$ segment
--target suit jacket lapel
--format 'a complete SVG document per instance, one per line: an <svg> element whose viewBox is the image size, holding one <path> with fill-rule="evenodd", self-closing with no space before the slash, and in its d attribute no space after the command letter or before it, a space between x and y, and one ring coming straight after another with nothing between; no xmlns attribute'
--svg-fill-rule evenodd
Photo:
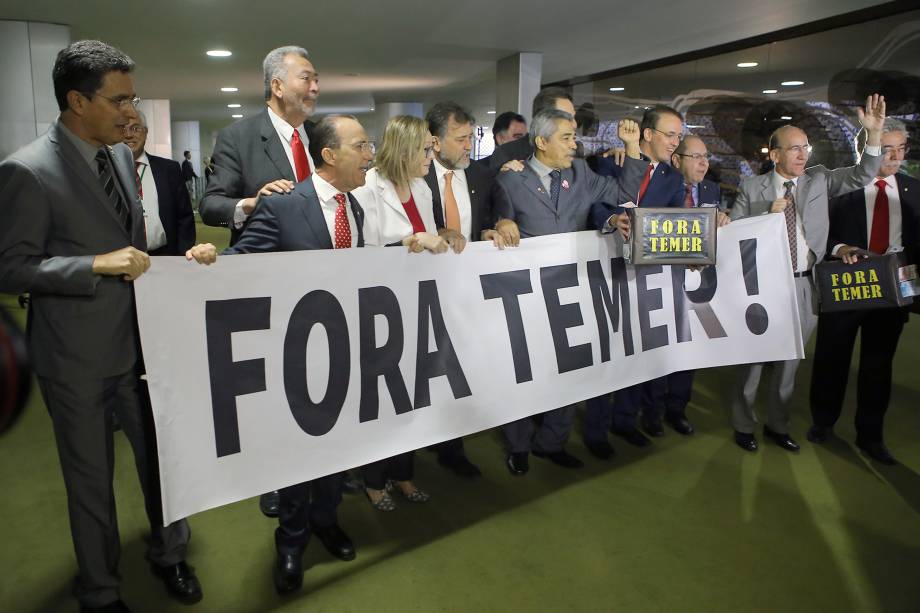
<svg viewBox="0 0 920 613"><path fill-rule="evenodd" d="M482 189L478 180L478 165L472 164L465 170L471 208L471 234L474 236L466 237L470 240L479 240L479 234L478 229L482 227L482 199L487 194L481 193Z"/></svg>
<svg viewBox="0 0 920 613"><path fill-rule="evenodd" d="M432 193L433 213L434 220L437 228L445 228L443 210L443 206L441 200L439 186L434 162L433 161L425 178L425 180L429 187Z"/></svg>
<svg viewBox="0 0 920 613"><path fill-rule="evenodd" d="M294 174L289 161L277 132L272 124L268 115L269 111L267 108L263 111L263 123L261 131L261 135L265 149L266 154L276 167L279 172L281 177L296 182Z"/></svg>
<svg viewBox="0 0 920 613"><path fill-rule="evenodd" d="M765 174L761 182L761 200L771 203L776 199L775 192L773 185L773 174L772 171Z"/></svg>
<svg viewBox="0 0 920 613"><path fill-rule="evenodd" d="M333 246L324 214L323 215L322 207L311 180L306 180L296 185L295 190L302 198L301 206L301 210L305 218L308 231L311 232L319 247L325 249L332 249Z"/></svg>
<svg viewBox="0 0 920 613"><path fill-rule="evenodd" d="M557 212L550 198L550 195L544 187L540 179L534 170L527 164L525 164L525 169L521 172L522 180L527 189L534 195L548 208L555 213Z"/></svg>
<svg viewBox="0 0 920 613"><path fill-rule="evenodd" d="M364 238L363 231L364 213L363 209L355 197L349 192L347 195L350 203L358 234L357 243L356 242L357 247L364 247Z"/></svg>

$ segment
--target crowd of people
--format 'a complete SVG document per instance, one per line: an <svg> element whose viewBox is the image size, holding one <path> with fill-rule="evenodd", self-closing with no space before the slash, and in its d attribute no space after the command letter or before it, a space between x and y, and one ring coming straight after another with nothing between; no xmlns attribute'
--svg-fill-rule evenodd
<svg viewBox="0 0 920 613"><path fill-rule="evenodd" d="M423 118L402 115L388 120L376 145L355 116L332 114L311 122L320 90L318 73L304 48L289 46L270 51L263 62L265 109L220 131L207 170L207 187L199 208L203 223L230 229L230 246L220 255L394 246L417 252L462 252L468 241L489 241L496 249L515 248L524 237L588 230L629 238L629 219L621 206L720 207L720 186L705 179L710 157L704 139L687 133L682 114L666 105L648 108L639 122L623 118L617 128L625 149L579 158L573 98L562 88L545 88L533 100L532 121L512 112L497 115L494 128L496 151L485 160L471 161L476 121L470 112L452 100L434 104ZM149 268L151 256L180 255L207 265L219 257L213 244L195 244L195 225L187 182L194 178L188 152L182 165L145 152L147 128L132 81L133 61L119 50L99 41L77 41L58 54L52 74L60 115L48 132L0 163L0 292L30 294L29 347L42 395L52 419L66 486L72 536L79 570L75 593L83 611L127 611L119 592L119 542L112 485L113 421L116 417L134 452L152 531L147 557L175 599L191 604L203 598L201 585L185 558L190 532L186 519L162 526L148 394L144 386L131 283ZM828 441L839 418L856 334L861 331L856 445L877 462L895 463L882 437L891 384L891 365L907 311L815 312L813 266L827 257L852 263L869 255L904 250L912 262L920 233L920 190L915 179L898 172L908 149L905 125L885 116L884 97L872 94L858 114L866 138L856 166L832 170L807 165L811 147L804 131L789 124L773 132L768 147L773 170L742 181L734 208L717 213L720 225L745 217L774 214L785 218L802 335L806 342L817 326L816 362L812 377L810 442ZM354 560L357 549L336 518L344 487L359 488L377 511L393 511L398 499L423 504L431 497L414 482L412 451L362 467L264 494L259 502L262 513L278 518L273 583L280 594L297 591L303 585L302 555L313 533L336 559ZM615 455L609 434L644 448L668 426L683 437L695 434L686 412L693 385L693 371L675 373L587 401L582 438L590 454L603 462ZM763 370L771 370L763 437L793 453L800 448L789 432L790 404L799 360L742 366L730 410L736 444L747 452L757 451L755 400ZM519 477L529 472L531 455L571 470L584 466L565 446L573 426L574 406L505 424L507 470ZM462 478L478 478L481 470L467 455L461 438L436 444L438 462Z"/></svg>

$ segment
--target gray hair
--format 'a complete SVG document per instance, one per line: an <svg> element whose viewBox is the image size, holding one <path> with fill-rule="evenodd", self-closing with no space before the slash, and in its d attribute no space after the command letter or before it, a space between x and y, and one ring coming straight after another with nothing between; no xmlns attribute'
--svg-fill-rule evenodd
<svg viewBox="0 0 920 613"><path fill-rule="evenodd" d="M548 140L557 130L556 121L561 120L575 121L573 115L567 112L552 108L548 108L540 111L533 117L529 137L532 148L536 149L535 139L539 136Z"/></svg>
<svg viewBox="0 0 920 613"><path fill-rule="evenodd" d="M148 125L146 115L139 109L135 109L135 112L139 119L139 122L142 126L147 127Z"/></svg>
<svg viewBox="0 0 920 613"><path fill-rule="evenodd" d="M270 51L266 56L263 62L264 90L264 99L267 100L271 99L271 81L276 78L283 79L286 75L287 69L284 65L284 58L288 55L297 55L305 59L309 59L308 53L304 48L297 46L283 46Z"/></svg>
<svg viewBox="0 0 920 613"><path fill-rule="evenodd" d="M899 131L907 135L909 134L906 124L901 120L891 117L886 117L883 124L882 133L897 132ZM853 144L858 160L864 151L867 142L868 134L866 128L860 128L860 130L856 133Z"/></svg>
<svg viewBox="0 0 920 613"><path fill-rule="evenodd" d="M884 121L882 131L883 133L899 131L901 132L908 133L907 128L905 123L898 119L891 117L887 117Z"/></svg>

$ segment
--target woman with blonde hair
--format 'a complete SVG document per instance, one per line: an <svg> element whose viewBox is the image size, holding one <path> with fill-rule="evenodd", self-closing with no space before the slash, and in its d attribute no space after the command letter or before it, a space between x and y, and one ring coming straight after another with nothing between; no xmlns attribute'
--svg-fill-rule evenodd
<svg viewBox="0 0 920 613"><path fill-rule="evenodd" d="M433 140L425 121L416 117L403 115L392 118L386 125L383 138L375 159L375 167L367 172L365 185L351 192L365 210L364 233L366 246L381 246L404 245L414 252L429 251L442 254L450 246L457 252L462 251L465 241L461 234L444 230L440 236L434 220L432 194L425 180L433 157ZM366 465L363 469L366 494L374 508L383 511L393 511L396 506L389 492L395 489L411 502L426 502L430 497L413 484L414 452L410 451L393 457Z"/></svg>

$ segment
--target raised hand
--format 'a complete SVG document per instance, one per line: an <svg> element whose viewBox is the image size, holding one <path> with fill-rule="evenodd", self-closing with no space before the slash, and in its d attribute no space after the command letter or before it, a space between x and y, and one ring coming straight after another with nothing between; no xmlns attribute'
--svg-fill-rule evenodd
<svg viewBox="0 0 920 613"><path fill-rule="evenodd" d="M867 131L881 133L886 115L886 105L884 97L878 94L872 94L866 100L865 111L861 108L857 108L857 113L860 124L865 127Z"/></svg>

